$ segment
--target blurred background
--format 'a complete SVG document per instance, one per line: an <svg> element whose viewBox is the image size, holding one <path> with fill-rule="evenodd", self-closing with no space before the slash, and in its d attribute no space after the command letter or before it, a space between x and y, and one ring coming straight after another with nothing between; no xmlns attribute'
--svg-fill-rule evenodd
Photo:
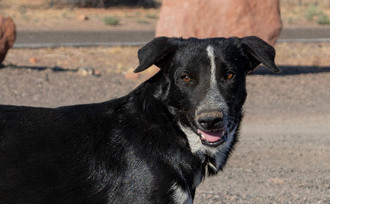
<svg viewBox="0 0 390 204"><path fill-rule="evenodd" d="M2 65L33 66L56 66L68 69L76 69L84 67L90 67L102 74L106 72L130 73L130 77L142 77L131 73L137 63L134 53L135 46L143 45L157 35L175 35L172 30L179 28L183 29L207 21L211 22L203 27L216 28L228 18L233 18L228 25L218 30L226 30L222 35L257 35L274 45L277 51L276 63L282 65L323 66L329 66L329 13L330 15L329 0L268 0L258 1L260 10L266 5L264 9L253 13L261 19L250 18L256 20L239 21L247 10L243 8L236 14L222 13L218 20L211 21L206 19L191 19L190 14L178 14L182 10L186 9L181 1L168 0L166 5L168 9L165 13L156 34L156 30L162 9L163 2L159 0L9 0L0 0L0 15L11 17L16 26L16 40L13 47L19 49L11 49ZM202 36L198 34L202 31L194 30L179 30L177 36L193 36L204 37L221 36L221 33L207 33ZM114 53L112 60L101 58L97 59L91 56L106 53ZM221 9L216 6L208 9L211 14ZM239 27L243 30L250 28L259 28L260 30L240 31ZM206 8L213 5L203 5L202 10ZM200 15L194 18L199 18L206 12L202 11ZM123 55L114 54L117 52L128 53ZM75 54L60 54L65 52L70 52ZM78 52L82 52L85 57L81 57ZM197 1L188 1L195 5ZM187 15L187 19L178 21ZM165 26L165 30L160 28Z"/></svg>
<svg viewBox="0 0 390 204"><path fill-rule="evenodd" d="M223 172L215 177L207 178L197 189L195 203L330 203L329 131L330 43L329 0L215 0L209 1L193 0L0 0L0 56L6 57L0 60L0 104L54 107L83 103L101 102L125 95L156 72L159 68L153 67L141 73L132 73L138 64L137 52L140 47L158 35L211 37L235 35L239 36L258 35L276 48L276 62L282 72L276 75L261 67L250 74L247 78L248 97L245 106L245 116L239 142Z"/></svg>

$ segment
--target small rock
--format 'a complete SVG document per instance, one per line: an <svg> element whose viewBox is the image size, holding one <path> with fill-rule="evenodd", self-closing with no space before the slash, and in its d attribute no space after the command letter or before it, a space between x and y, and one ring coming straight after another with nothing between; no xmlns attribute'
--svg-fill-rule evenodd
<svg viewBox="0 0 390 204"><path fill-rule="evenodd" d="M29 62L32 64L36 64L38 61L37 57L31 57L30 59L29 57Z"/></svg>
<svg viewBox="0 0 390 204"><path fill-rule="evenodd" d="M79 15L78 18L78 20L83 21L89 20L89 17L85 15Z"/></svg>
<svg viewBox="0 0 390 204"><path fill-rule="evenodd" d="M98 70L94 70L94 76L98 76L98 77L102 75L102 72Z"/></svg>
<svg viewBox="0 0 390 204"><path fill-rule="evenodd" d="M93 68L83 67L84 68L79 68L77 72L78 75L83 76L93 75L95 74L95 70Z"/></svg>
<svg viewBox="0 0 390 204"><path fill-rule="evenodd" d="M285 183L284 179L278 178L272 178L268 179L269 182L273 184L281 184Z"/></svg>

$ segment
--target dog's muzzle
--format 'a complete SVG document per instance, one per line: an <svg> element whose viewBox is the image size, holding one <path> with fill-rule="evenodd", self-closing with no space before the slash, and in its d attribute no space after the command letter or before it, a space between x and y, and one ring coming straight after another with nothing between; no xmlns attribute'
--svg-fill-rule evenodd
<svg viewBox="0 0 390 204"><path fill-rule="evenodd" d="M199 112L196 116L197 126L197 132L198 134L201 138L201 140L204 145L213 146L217 146L223 143L227 138L227 132L228 132L224 118L224 114L221 111L215 110L211 111L205 111Z"/></svg>

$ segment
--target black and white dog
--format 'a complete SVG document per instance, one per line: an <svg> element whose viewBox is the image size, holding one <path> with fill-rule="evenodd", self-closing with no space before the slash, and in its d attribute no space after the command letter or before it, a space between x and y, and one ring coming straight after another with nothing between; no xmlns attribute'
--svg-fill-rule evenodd
<svg viewBox="0 0 390 204"><path fill-rule="evenodd" d="M141 72L154 64L161 69L157 74L139 86L127 96L102 103L61 107L55 109L1 105L0 110L0 203L188 203L192 203L196 188L206 175L214 175L223 168L237 140L242 114L242 107L246 98L245 80L247 74L261 63L274 72L279 71L274 62L275 52L273 48L258 37L233 38L187 39L160 37L153 40L139 50L138 54L140 63L135 72Z"/></svg>

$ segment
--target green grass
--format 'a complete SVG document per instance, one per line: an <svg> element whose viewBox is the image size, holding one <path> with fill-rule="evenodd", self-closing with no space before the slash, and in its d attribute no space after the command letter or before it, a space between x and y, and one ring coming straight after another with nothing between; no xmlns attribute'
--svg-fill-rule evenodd
<svg viewBox="0 0 390 204"><path fill-rule="evenodd" d="M103 18L103 22L107 25L109 25L114 26L119 24L119 19L117 17L111 16L107 16Z"/></svg>

